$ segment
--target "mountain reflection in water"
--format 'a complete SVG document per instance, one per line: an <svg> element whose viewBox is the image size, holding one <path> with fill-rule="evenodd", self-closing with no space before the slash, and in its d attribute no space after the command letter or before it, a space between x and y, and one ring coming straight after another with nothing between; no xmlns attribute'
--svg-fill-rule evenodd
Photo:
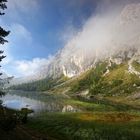
<svg viewBox="0 0 140 140"><path fill-rule="evenodd" d="M20 110L22 108L27 107L34 110L37 113L41 111L55 112L63 110L62 109L62 107L54 102L42 102L42 101L29 98L17 95L6 94L6 95L2 97L3 105L9 108L15 109L19 109Z"/></svg>

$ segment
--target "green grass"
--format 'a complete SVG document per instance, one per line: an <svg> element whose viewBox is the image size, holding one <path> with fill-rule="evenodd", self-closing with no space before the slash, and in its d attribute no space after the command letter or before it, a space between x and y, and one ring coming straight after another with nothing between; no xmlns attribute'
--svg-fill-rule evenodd
<svg viewBox="0 0 140 140"><path fill-rule="evenodd" d="M42 133L47 134L59 140L139 140L140 138L140 116L127 114L128 113L117 113L114 112L110 113L50 113L46 113L41 115L36 118L32 118L27 126L38 131Z"/></svg>
<svg viewBox="0 0 140 140"><path fill-rule="evenodd" d="M78 78L73 80L70 85L71 89L71 92L74 93L87 89L89 89L92 84L95 83L96 83L100 80L102 75L103 75L106 70L107 63L105 62L99 62L96 67L97 68L93 68L80 75Z"/></svg>
<svg viewBox="0 0 140 140"><path fill-rule="evenodd" d="M109 73L107 75L103 76L96 82L92 84L91 83L90 89L90 93L94 95L97 94L101 94L106 96L123 95L127 95L140 90L136 88L140 85L140 80L138 76L134 74L130 74L128 71L128 65L124 63L124 64L117 65L115 68L111 69ZM134 86L135 85L137 86Z"/></svg>
<svg viewBox="0 0 140 140"><path fill-rule="evenodd" d="M133 60L132 65L135 69L136 71L140 72L140 63L136 62L138 61L134 61Z"/></svg>
<svg viewBox="0 0 140 140"><path fill-rule="evenodd" d="M89 70L83 73L79 76L70 80L70 82L59 87L58 90L63 92L66 87L69 87L69 93L73 94L77 94L85 90L89 90L89 94L92 95L96 95L100 94L104 96L125 95L129 95L134 92L139 91L138 87L140 86L140 80L138 76L134 74L129 73L128 70L128 66L127 62L125 62L119 65L112 64L112 65L110 68L109 66L110 72L104 76L105 71L106 73L106 69L107 63L105 62L101 62L97 64L95 68ZM54 91L57 92L57 89ZM62 90L59 90L60 89Z"/></svg>
<svg viewBox="0 0 140 140"><path fill-rule="evenodd" d="M83 101L78 100L74 99L71 99L67 100L63 103L71 105L83 111L99 111L103 112L108 111L113 111L118 110L116 108L110 105L107 105L93 102Z"/></svg>

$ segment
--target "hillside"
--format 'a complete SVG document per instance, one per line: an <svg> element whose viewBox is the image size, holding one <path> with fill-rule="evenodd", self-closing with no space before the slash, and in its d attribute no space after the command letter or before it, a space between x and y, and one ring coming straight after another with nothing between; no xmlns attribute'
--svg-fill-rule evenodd
<svg viewBox="0 0 140 140"><path fill-rule="evenodd" d="M87 90L89 95L95 95L100 94L104 96L127 95L137 92L140 88L140 84L139 71L140 64L137 57L135 55L135 59L134 57L130 59L129 57L124 58L120 64L116 63L117 58L112 58L105 61L101 61L97 63L94 67L86 71L75 77L71 78L67 78L64 76L54 79L53 78L41 80L34 82L11 87L13 89L19 90L36 91L54 90L56 91L62 89L62 91L66 88L64 87L69 87L69 91L66 91L69 93L78 94L83 91Z"/></svg>

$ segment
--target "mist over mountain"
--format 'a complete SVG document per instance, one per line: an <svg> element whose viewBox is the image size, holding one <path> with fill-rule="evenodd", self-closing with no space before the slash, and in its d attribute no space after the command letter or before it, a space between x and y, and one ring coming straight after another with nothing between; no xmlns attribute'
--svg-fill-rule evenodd
<svg viewBox="0 0 140 140"><path fill-rule="evenodd" d="M107 59L116 55L116 57L121 57L123 60L126 51L128 52L127 57L132 57L133 53L135 53L139 54L140 36L140 30L139 26L140 20L140 4L129 4L124 7L122 11L117 11L117 16L116 13L106 14L97 15L90 18L85 24L80 32L78 32L76 36L73 36L73 38L67 42L65 46L56 56L54 60L50 65L48 69L48 74L51 75L55 76L63 73L65 76L72 77L82 72L95 65L97 61L105 59Z"/></svg>
<svg viewBox="0 0 140 140"><path fill-rule="evenodd" d="M21 79L19 78L17 83L21 83L19 81L30 82L35 80L42 79L47 77L51 77L55 78L64 75L70 77L76 76L89 69L92 67L96 66L96 63L101 60L108 60L113 59L114 63L120 64L124 59L128 58L137 57L137 59L140 59L139 55L140 53L140 27L139 29L140 23L140 3L126 3L128 4L114 6L114 12L108 10L107 12L99 12L99 14L94 15L86 21L81 30L72 36L70 40L67 41L63 49L62 49L43 67L41 67L35 75L27 77Z"/></svg>

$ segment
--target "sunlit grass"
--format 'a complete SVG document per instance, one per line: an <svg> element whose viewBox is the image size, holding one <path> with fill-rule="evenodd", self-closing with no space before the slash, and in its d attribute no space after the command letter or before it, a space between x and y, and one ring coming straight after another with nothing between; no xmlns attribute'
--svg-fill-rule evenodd
<svg viewBox="0 0 140 140"><path fill-rule="evenodd" d="M31 120L28 125L30 128L35 129L51 136L57 139L62 140L66 139L69 140L98 140L127 140L139 140L140 136L140 117L139 115L124 113L119 112L101 113L97 112L95 113L46 113L41 115Z"/></svg>
<svg viewBox="0 0 140 140"><path fill-rule="evenodd" d="M82 110L83 111L103 111L101 112L108 111L114 111L117 109L115 107L108 105L95 103L93 102L86 102L74 99L68 99L70 100L65 100L65 103L68 104L69 104L78 108Z"/></svg>

